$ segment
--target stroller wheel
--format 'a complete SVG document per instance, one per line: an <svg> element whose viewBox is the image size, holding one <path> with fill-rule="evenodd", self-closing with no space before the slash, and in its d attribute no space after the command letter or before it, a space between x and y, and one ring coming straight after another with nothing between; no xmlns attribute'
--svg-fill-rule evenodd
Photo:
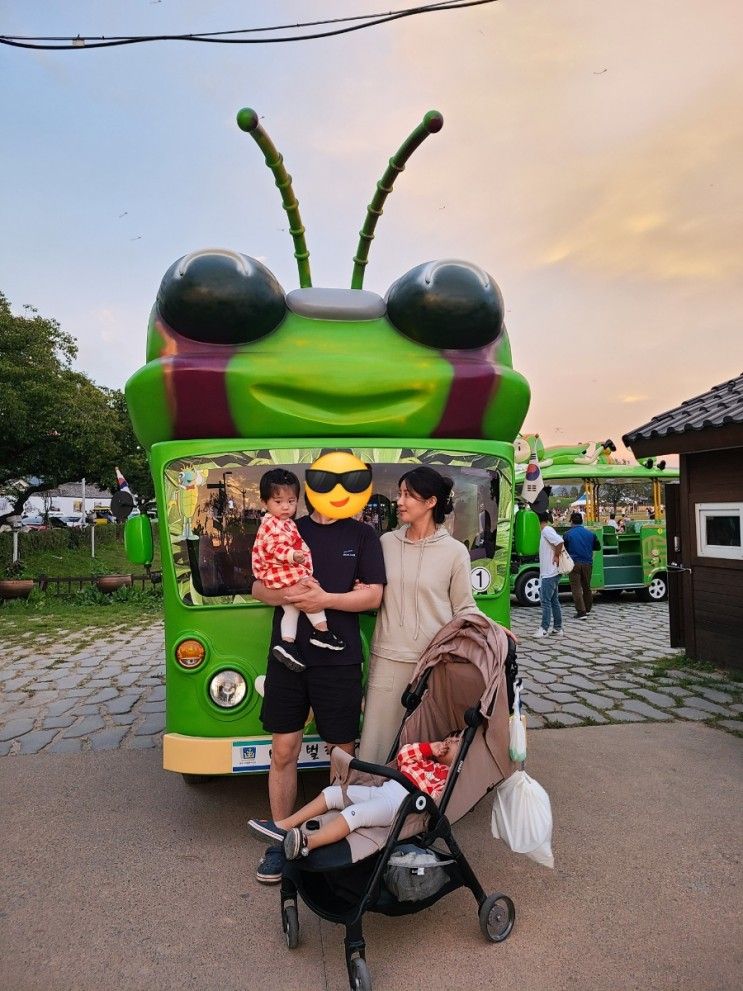
<svg viewBox="0 0 743 991"><path fill-rule="evenodd" d="M295 904L286 904L282 910L282 921L287 947L291 950L297 947L299 940L299 924L297 908Z"/></svg>
<svg viewBox="0 0 743 991"><path fill-rule="evenodd" d="M515 920L515 908L511 899L503 894L492 894L485 899L479 910L479 918L481 931L488 940L496 943L505 940L513 928Z"/></svg>
<svg viewBox="0 0 743 991"><path fill-rule="evenodd" d="M350 967L351 985L351 991L372 991L372 985L370 973L365 960L360 957L352 959Z"/></svg>

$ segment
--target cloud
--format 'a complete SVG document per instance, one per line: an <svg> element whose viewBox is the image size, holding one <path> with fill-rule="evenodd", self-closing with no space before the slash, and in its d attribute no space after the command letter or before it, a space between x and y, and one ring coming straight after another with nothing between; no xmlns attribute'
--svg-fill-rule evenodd
<svg viewBox="0 0 743 991"><path fill-rule="evenodd" d="M743 184L732 163L743 161L743 93L738 40L742 9L726 0L713 12L665 3L610 9L585 0L558 5L536 1L527 8L502 5L418 19L397 32L395 53L400 99L387 109L384 121L417 103L440 106L447 122L434 147L417 152L415 183L407 184L404 214L431 204L417 228L436 243L438 232L463 234L484 265L535 269L560 265L610 278L627 276L642 281L703 280L714 284L740 279L743 257L739 249ZM369 120L363 103L345 135L346 149L359 145L360 120ZM441 64L441 33L446 35L449 54L446 66Z"/></svg>
<svg viewBox="0 0 743 991"><path fill-rule="evenodd" d="M722 283L739 279L743 272L743 256L740 251L743 190L740 174L731 169L731 163L743 161L743 119L740 114L743 86L740 79L723 81L699 94L693 105L685 107L661 127L627 145L621 152L591 163L592 182L585 196L570 203L572 222L564 225L565 233L548 243L542 259L547 266L562 263L615 276L630 275L642 281L689 280Z"/></svg>

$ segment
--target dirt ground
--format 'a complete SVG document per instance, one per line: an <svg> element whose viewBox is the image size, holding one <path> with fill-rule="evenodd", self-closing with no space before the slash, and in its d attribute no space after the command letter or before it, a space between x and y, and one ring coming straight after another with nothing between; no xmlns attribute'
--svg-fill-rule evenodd
<svg viewBox="0 0 743 991"><path fill-rule="evenodd" d="M502 890L516 901L517 925L504 945L487 944L479 932L475 902L468 890L457 891L421 914L398 919L366 916L367 959L376 991L498 987L526 991L654 989L736 991L741 987L743 741L703 725L674 722L539 731L531 734L528 770L549 791L554 808L554 872L512 853L490 835L490 801L487 797L454 830L486 891ZM340 927L320 921L300 904L301 943L295 951L287 951L280 928L277 889L259 886L253 875L262 847L246 834L247 816L267 812L265 778L216 781L194 790L160 768L160 751L148 749L65 755L8 756L0 764L3 879L0 912L0 986L9 991L170 991L300 991L347 988ZM325 783L318 772L302 777L302 791L309 797Z"/></svg>

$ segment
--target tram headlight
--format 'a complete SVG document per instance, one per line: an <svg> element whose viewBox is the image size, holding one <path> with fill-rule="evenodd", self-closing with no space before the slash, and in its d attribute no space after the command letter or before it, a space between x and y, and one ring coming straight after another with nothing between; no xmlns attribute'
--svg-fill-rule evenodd
<svg viewBox="0 0 743 991"><path fill-rule="evenodd" d="M247 684L244 677L238 672L234 670L223 670L214 676L209 683L209 693L213 702L221 708L233 708L239 705L244 700L247 690Z"/></svg>

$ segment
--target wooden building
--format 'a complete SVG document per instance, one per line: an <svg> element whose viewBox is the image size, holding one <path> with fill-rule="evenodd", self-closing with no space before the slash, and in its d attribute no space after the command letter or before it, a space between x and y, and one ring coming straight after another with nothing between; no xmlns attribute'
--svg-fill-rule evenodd
<svg viewBox="0 0 743 991"><path fill-rule="evenodd" d="M678 452L680 459L680 485L666 487L666 510L668 549L669 601L672 646L684 647L689 657L723 667L743 669L743 374L652 419L649 423L626 434L623 439L638 458Z"/></svg>

